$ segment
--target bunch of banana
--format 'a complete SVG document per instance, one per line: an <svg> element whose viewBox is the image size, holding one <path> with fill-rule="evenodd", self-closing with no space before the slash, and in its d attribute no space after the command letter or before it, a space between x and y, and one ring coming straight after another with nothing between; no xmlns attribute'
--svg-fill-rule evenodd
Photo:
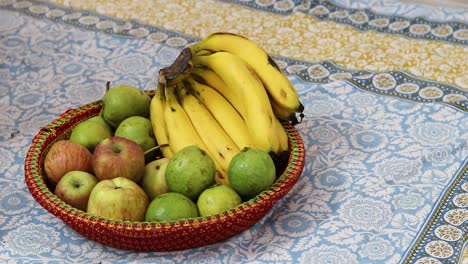
<svg viewBox="0 0 468 264"><path fill-rule="evenodd" d="M256 73L261 80L271 100L272 105L274 105L273 109L278 118L289 121L295 118L295 113L302 113L304 108L299 99L297 92L287 77L267 52L255 42L236 34L221 32L209 35L201 41L189 47L194 55L201 55L223 51L236 55L246 62Z"/></svg>
<svg viewBox="0 0 468 264"><path fill-rule="evenodd" d="M158 87L152 100L150 110L153 127L159 145L166 144L170 146L161 149L164 156L169 158L179 150L189 145L197 145L208 153L214 159L217 169L216 182L228 184L227 171L231 159L245 147L260 149L275 155L288 153L288 135L279 120L294 122L296 113L304 111L296 91L286 76L267 53L254 42L238 35L226 33L215 33L182 51L174 64L160 71Z"/></svg>

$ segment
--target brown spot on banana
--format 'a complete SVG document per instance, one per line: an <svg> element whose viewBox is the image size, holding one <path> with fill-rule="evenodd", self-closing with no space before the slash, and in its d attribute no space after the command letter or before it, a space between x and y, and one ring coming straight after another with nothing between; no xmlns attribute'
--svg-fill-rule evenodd
<svg viewBox="0 0 468 264"><path fill-rule="evenodd" d="M286 98L287 96L286 90L285 92L284 89L281 89L280 91L280 95L282 98Z"/></svg>
<svg viewBox="0 0 468 264"><path fill-rule="evenodd" d="M255 68L254 70L250 65L247 65L247 67L251 74L254 76L258 76L256 70L255 72ZM258 79L259 81L260 79L261 78L257 77Z"/></svg>
<svg viewBox="0 0 468 264"><path fill-rule="evenodd" d="M216 171L215 176L215 180L216 184L224 184L229 185L229 181L225 174L217 170Z"/></svg>

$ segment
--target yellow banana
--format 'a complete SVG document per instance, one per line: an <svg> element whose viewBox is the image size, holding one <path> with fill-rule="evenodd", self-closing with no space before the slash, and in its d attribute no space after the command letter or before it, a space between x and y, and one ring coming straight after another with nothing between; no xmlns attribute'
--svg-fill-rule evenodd
<svg viewBox="0 0 468 264"><path fill-rule="evenodd" d="M177 85L180 87L182 84L180 83L176 85L167 86L165 94L166 102L164 110L164 114L169 142L172 152L174 153L183 148L190 145L196 145L207 152L213 158L207 147L203 142L191 122L190 119L178 101L175 94ZM227 177L227 170L223 171L222 167L217 160L213 159L216 167L216 171L215 178L216 182L221 182L226 183Z"/></svg>
<svg viewBox="0 0 468 264"><path fill-rule="evenodd" d="M302 112L304 108L299 99L297 92L285 74L263 48L253 41L236 34L222 32L218 32L208 36L199 42L189 47L194 55L202 50L216 52L222 51L232 53L239 56L251 66L259 76L273 101L284 111L289 112L288 116L296 112Z"/></svg>
<svg viewBox="0 0 468 264"><path fill-rule="evenodd" d="M290 115L294 115L294 113L292 114L288 111L287 111L279 106L275 101L271 100L271 102L272 108L275 114L280 120L284 120L288 121L292 119L292 116Z"/></svg>
<svg viewBox="0 0 468 264"><path fill-rule="evenodd" d="M191 121L195 129L203 142L207 146L208 150L226 171L231 160L240 150L233 141L219 124L213 116L200 100L197 99L194 95L182 90L180 96L181 104Z"/></svg>
<svg viewBox="0 0 468 264"><path fill-rule="evenodd" d="M288 151L289 148L288 137L287 133L285 129L278 119L276 119L275 122L274 127L275 135L278 139L279 144L278 149L274 152L276 153L280 153L286 151Z"/></svg>
<svg viewBox="0 0 468 264"><path fill-rule="evenodd" d="M178 90L179 97L183 108L190 119L193 126L201 139L207 148L208 152L216 162L220 165L222 174L225 173L223 179L224 183L228 183L227 170L230 162L235 155L241 151L203 104L203 103L185 89L182 88ZM217 179L218 183L221 179Z"/></svg>
<svg viewBox="0 0 468 264"><path fill-rule="evenodd" d="M166 102L165 101L163 87L158 87L155 92L155 94L151 101L150 108L150 118L152 126L158 145L169 144L166 128L164 113L165 106ZM164 157L168 158L172 158L173 153L170 147L162 147L161 151Z"/></svg>
<svg viewBox="0 0 468 264"><path fill-rule="evenodd" d="M188 116L182 107L177 100L175 93L175 86L170 85L165 88L165 93L166 101L164 111L164 115L168 138L170 147L173 153L175 153L184 147L192 145L196 145L203 149L207 152L207 148L199 136L192 124Z"/></svg>
<svg viewBox="0 0 468 264"><path fill-rule="evenodd" d="M226 98L239 112L243 111L243 103L241 99L235 91L229 89L221 78L214 72L208 68L198 67L194 66L190 76L198 82L206 85L211 87L216 90ZM281 120L290 121L296 119L295 114L288 111L286 111L279 106L270 98L270 102L273 110L276 116Z"/></svg>
<svg viewBox="0 0 468 264"><path fill-rule="evenodd" d="M210 68L221 78L232 93L239 97L241 111L239 111L245 121L248 131L252 138L252 143L256 145L255 147L268 152L277 149L278 139L273 137L271 131L274 126L274 121L276 118L271 107L268 95L261 81L253 69L243 60L239 57L231 53L225 52L218 52L207 56L195 56L192 58L195 65L202 65ZM230 94L225 97L234 95Z"/></svg>
<svg viewBox="0 0 468 264"><path fill-rule="evenodd" d="M191 74L192 78L198 82L206 85L211 87L217 91L231 103L236 110L240 113L244 113L244 102L242 101L242 97L236 89L230 89L225 83L215 72L208 68L202 67L194 67Z"/></svg>
<svg viewBox="0 0 468 264"><path fill-rule="evenodd" d="M202 84L188 77L187 82L191 90L193 90L194 96L202 102L226 133L234 142L239 149L243 149L245 147L252 147L251 143L251 139L244 120L237 110L233 107L229 101L213 88L207 85Z"/></svg>
<svg viewBox="0 0 468 264"><path fill-rule="evenodd" d="M294 125L301 123L304 116L303 112L299 114L300 120L297 118L296 113L292 113L282 108L276 104L277 103L271 100L271 104L273 111L278 118L280 120L285 121L289 121Z"/></svg>
<svg viewBox="0 0 468 264"><path fill-rule="evenodd" d="M196 55L203 56L212 54L214 52L207 50L199 50L196 54Z"/></svg>

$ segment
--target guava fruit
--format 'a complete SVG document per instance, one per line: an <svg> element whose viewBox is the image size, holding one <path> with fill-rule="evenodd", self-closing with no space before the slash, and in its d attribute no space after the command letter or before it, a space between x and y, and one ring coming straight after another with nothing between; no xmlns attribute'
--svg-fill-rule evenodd
<svg viewBox="0 0 468 264"><path fill-rule="evenodd" d="M164 193L168 192L168 189L165 176L165 172L167 167L167 165L170 159L168 158L162 158L149 162L145 167L145 173L142 178L140 184L143 189L150 199L151 200Z"/></svg>
<svg viewBox="0 0 468 264"><path fill-rule="evenodd" d="M167 221L198 217L198 210L196 204L192 200L185 196L181 194L172 192L168 192L160 195L153 199L150 203L145 214L145 221Z"/></svg>
<svg viewBox="0 0 468 264"><path fill-rule="evenodd" d="M204 190L200 195L197 202L197 206L200 214L200 216L205 216L218 214L230 209L242 203L242 199L233 188L228 185L215 185Z"/></svg>
<svg viewBox="0 0 468 264"><path fill-rule="evenodd" d="M112 136L112 131L109 126L107 126L102 123L91 120L87 120L75 126L72 130L70 137L70 141L80 144L87 148L92 154L97 144L103 140Z"/></svg>
<svg viewBox="0 0 468 264"><path fill-rule="evenodd" d="M109 130L112 131L112 128L108 123L101 115L97 115L97 116L92 117L85 121L88 122L95 122L100 124L104 126Z"/></svg>
<svg viewBox="0 0 468 264"><path fill-rule="evenodd" d="M167 165L165 176L166 176L166 181L170 191L180 193L195 201L204 189L205 189L214 183L215 171L215 164L212 158L203 150L195 145L188 146L176 152Z"/></svg>
<svg viewBox="0 0 468 264"><path fill-rule="evenodd" d="M132 116L123 120L119 125L115 131L114 135L126 138L132 140L141 146L144 152L156 146L156 141L151 122L148 118L140 116ZM149 161L151 156L149 152L146 157Z"/></svg>
<svg viewBox="0 0 468 264"><path fill-rule="evenodd" d="M120 123L125 119L131 116L141 116L145 117L149 116L149 108L151 100L150 96L143 91L135 87L127 85L119 84L107 90L107 91L103 98L103 103L102 116L113 128L117 128Z"/></svg>
<svg viewBox="0 0 468 264"><path fill-rule="evenodd" d="M246 147L232 158L228 168L228 178L232 188L244 198L251 198L255 196L272 185L276 178L276 171L274 162L268 153L262 150Z"/></svg>

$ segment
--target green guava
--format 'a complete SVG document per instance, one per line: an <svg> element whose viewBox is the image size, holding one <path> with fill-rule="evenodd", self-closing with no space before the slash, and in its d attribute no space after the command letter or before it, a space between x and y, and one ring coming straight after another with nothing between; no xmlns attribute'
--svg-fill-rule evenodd
<svg viewBox="0 0 468 264"><path fill-rule="evenodd" d="M228 185L215 185L215 186L208 188L201 193L198 199L197 204L198 209L201 216L205 216L218 214L230 209L242 203L242 199L236 191Z"/></svg>
<svg viewBox="0 0 468 264"><path fill-rule="evenodd" d="M120 123L125 119L132 116L141 116L145 117L149 116L149 109L151 100L150 96L143 91L133 86L119 84L109 89L103 97L103 103L102 116L113 128L117 128Z"/></svg>
<svg viewBox="0 0 468 264"><path fill-rule="evenodd" d="M196 204L192 200L185 196L181 194L172 192L168 192L160 195L153 199L149 205L145 214L145 221L165 221L178 220L188 218L193 218L198 217L198 210Z"/></svg>
<svg viewBox="0 0 468 264"><path fill-rule="evenodd" d="M252 198L272 185L276 178L276 170L274 162L268 153L262 150L255 149L246 147L240 152L232 158L228 168L228 178L232 188L244 198Z"/></svg>
<svg viewBox="0 0 468 264"><path fill-rule="evenodd" d="M201 192L214 183L215 171L216 170L214 161L207 153L196 145L188 146L176 152L167 165L165 176L166 176L166 181L170 191L180 193L195 201L201 193Z"/></svg>
<svg viewBox="0 0 468 264"><path fill-rule="evenodd" d="M123 120L116 129L114 135L126 138L132 140L141 146L144 152L156 146L156 141L151 122L148 118L140 116L132 116ZM145 155L147 160L151 160L152 152Z"/></svg>

